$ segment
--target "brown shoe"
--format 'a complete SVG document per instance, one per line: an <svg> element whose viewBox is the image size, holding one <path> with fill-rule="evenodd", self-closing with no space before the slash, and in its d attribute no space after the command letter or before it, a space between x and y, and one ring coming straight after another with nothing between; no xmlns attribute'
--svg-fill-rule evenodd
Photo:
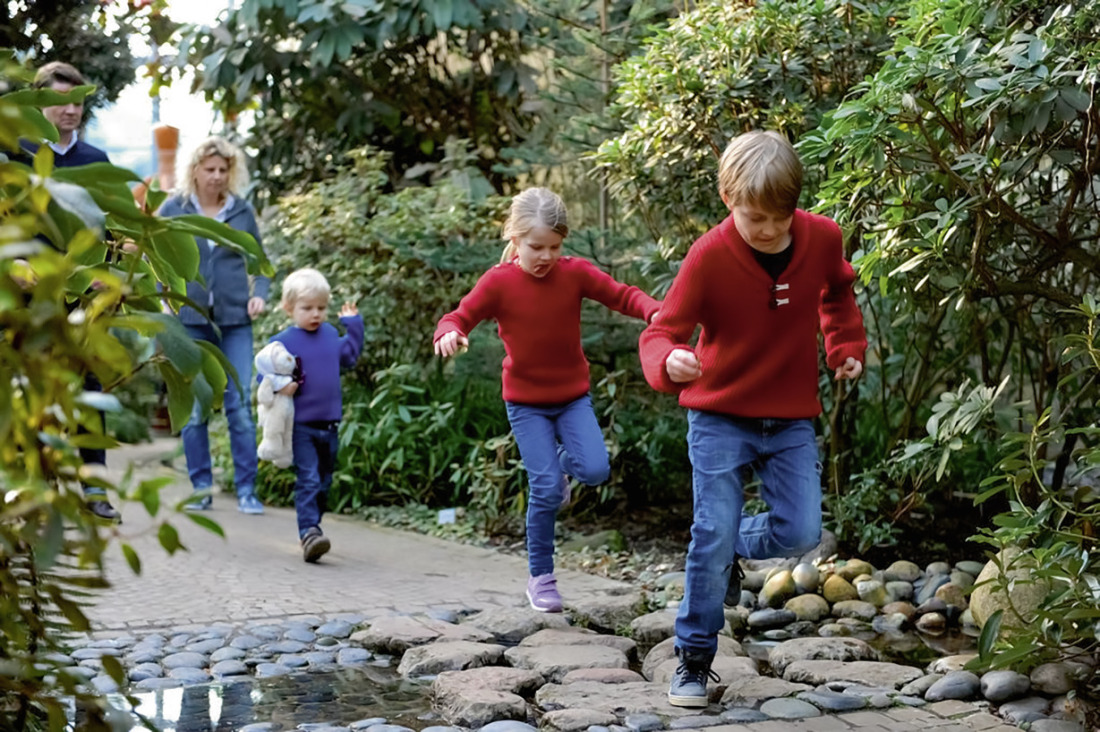
<svg viewBox="0 0 1100 732"><path fill-rule="evenodd" d="M86 506L87 510L97 518L106 521L114 523L121 523L121 515L106 499L88 500Z"/></svg>
<svg viewBox="0 0 1100 732"><path fill-rule="evenodd" d="M319 527L311 527L301 539L301 543L304 561L308 563L315 563L326 553L330 550L331 546L330 540L324 536Z"/></svg>

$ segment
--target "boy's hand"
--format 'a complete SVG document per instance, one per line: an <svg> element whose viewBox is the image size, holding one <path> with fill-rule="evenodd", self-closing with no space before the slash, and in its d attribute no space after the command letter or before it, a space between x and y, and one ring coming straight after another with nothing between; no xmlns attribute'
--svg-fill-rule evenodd
<svg viewBox="0 0 1100 732"><path fill-rule="evenodd" d="M861 375L863 368L862 363L852 357L848 357L845 362L835 370L835 377L837 380L846 379L855 379Z"/></svg>
<svg viewBox="0 0 1100 732"><path fill-rule="evenodd" d="M460 352L464 352L468 347L468 338L457 331L450 331L445 334L434 343L434 350L435 354L445 357L450 357Z"/></svg>
<svg viewBox="0 0 1100 732"><path fill-rule="evenodd" d="M345 302L342 306L339 313L339 317L345 317L358 315L358 307L353 303Z"/></svg>
<svg viewBox="0 0 1100 732"><path fill-rule="evenodd" d="M691 381L702 375L701 365L695 354L689 349L678 348L671 351L666 359L665 366L669 378L676 383L682 383Z"/></svg>
<svg viewBox="0 0 1100 732"><path fill-rule="evenodd" d="M296 392L299 386L297 382L292 381L284 387L276 392L276 393L287 396L293 396Z"/></svg>

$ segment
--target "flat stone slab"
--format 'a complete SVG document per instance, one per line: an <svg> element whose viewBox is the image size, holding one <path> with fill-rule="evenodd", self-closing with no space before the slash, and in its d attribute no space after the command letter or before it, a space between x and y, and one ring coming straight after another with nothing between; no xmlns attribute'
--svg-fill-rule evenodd
<svg viewBox="0 0 1100 732"><path fill-rule="evenodd" d="M785 681L807 683L815 686L836 681L846 681L869 685L874 685L897 689L925 675L920 669L884 662L862 661L846 662L821 660L792 661L782 674Z"/></svg>

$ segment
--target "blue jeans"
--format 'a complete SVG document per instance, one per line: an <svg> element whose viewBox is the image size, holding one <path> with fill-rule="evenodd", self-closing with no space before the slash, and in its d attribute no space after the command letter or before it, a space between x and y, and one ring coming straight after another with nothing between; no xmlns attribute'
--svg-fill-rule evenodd
<svg viewBox="0 0 1100 732"><path fill-rule="evenodd" d="M338 451L338 423L334 422L329 426L321 427L298 423L294 424L292 438L293 456L297 479L295 487L295 504L300 539L310 527L319 527L322 516L326 509L328 491L331 485Z"/></svg>
<svg viewBox="0 0 1100 732"><path fill-rule="evenodd" d="M610 472L608 453L592 405L590 396L586 394L574 401L557 405L534 405L506 402L507 415L528 476L529 495L526 519L527 544L531 577L553 572L554 534L556 516L563 498L564 476L569 474L585 485L596 485L607 480Z"/></svg>
<svg viewBox="0 0 1100 732"><path fill-rule="evenodd" d="M224 408L227 420L234 468L234 482L238 498L254 493L257 469L257 452L256 433L251 411L251 387L253 370L252 325L220 326L220 337L210 324L184 327L193 339L207 341L218 347L237 371L240 385L230 376L224 395ZM209 490L213 484L208 428L208 422L203 418L199 404L196 400L190 419L181 432L190 480L195 490Z"/></svg>
<svg viewBox="0 0 1100 732"><path fill-rule="evenodd" d="M797 555L813 548L821 539L821 467L812 423L805 419L751 419L689 409L688 448L693 470L693 520L686 564L685 592L676 621L676 645L688 653L713 656L717 648L717 635L724 624L723 602L735 554L752 559ZM761 493L770 510L754 516L742 516L744 501L742 475L751 466L763 482Z"/></svg>

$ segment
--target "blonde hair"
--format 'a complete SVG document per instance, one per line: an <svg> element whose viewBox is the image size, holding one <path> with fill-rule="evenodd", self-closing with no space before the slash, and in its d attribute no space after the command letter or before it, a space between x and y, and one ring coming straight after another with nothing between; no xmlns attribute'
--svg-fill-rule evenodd
<svg viewBox="0 0 1100 732"><path fill-rule="evenodd" d="M502 254L501 262L506 262L515 257L517 249L514 239L524 236L538 226L543 226L564 238L569 232L567 208L560 196L546 188L529 188L513 197L508 216L503 226L502 237L507 243Z"/></svg>
<svg viewBox="0 0 1100 732"><path fill-rule="evenodd" d="M193 152L182 181L182 191L185 196L189 197L195 194L195 172L204 160L212 156L219 156L226 160L228 167L228 191L234 195L240 195L248 181L248 173L246 160L242 151L235 145L220 136L211 136L199 144Z"/></svg>
<svg viewBox="0 0 1100 732"><path fill-rule="evenodd" d="M283 282L280 306L287 311L291 310L299 298L306 297L323 297L327 301L331 296L330 286L325 277L316 269L308 268L301 268L289 274Z"/></svg>
<svg viewBox="0 0 1100 732"><path fill-rule="evenodd" d="M721 156L718 177L718 188L725 201L732 206L744 204L758 205L782 213L791 214L796 209L803 182L803 166L795 149L786 137L774 131L753 131L733 138Z"/></svg>

